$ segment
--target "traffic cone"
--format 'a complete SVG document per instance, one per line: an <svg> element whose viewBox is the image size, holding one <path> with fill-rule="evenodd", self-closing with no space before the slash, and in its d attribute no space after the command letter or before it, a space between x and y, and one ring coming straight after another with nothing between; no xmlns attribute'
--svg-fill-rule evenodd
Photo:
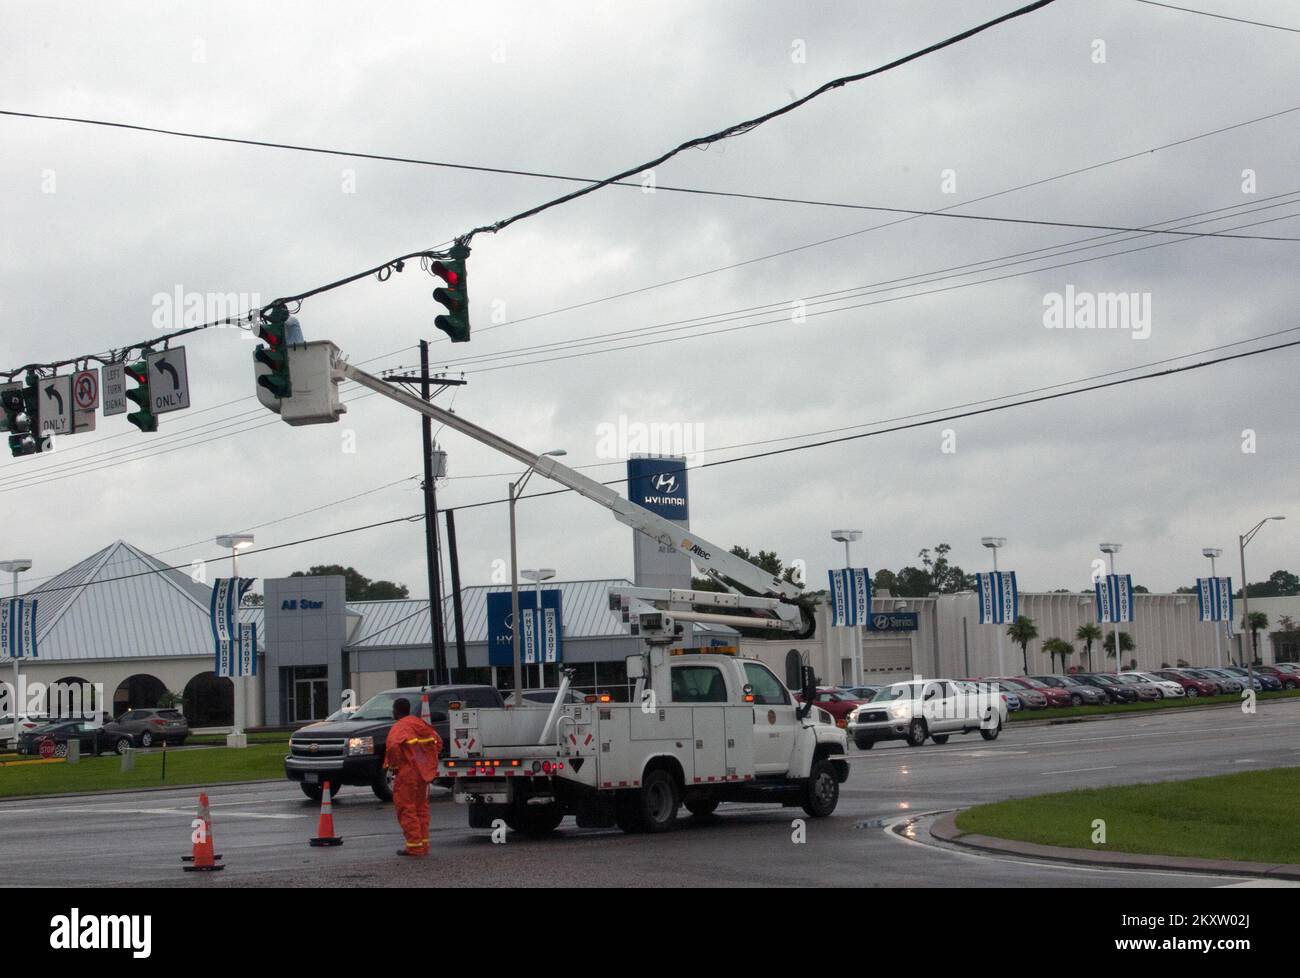
<svg viewBox="0 0 1300 978"><path fill-rule="evenodd" d="M181 861L193 864L182 867L185 872L199 871L212 872L226 868L219 862L223 856L214 853L214 845L211 828L208 796L204 793L200 793L195 830L192 836L193 847L191 856L183 856Z"/></svg>
<svg viewBox="0 0 1300 978"><path fill-rule="evenodd" d="M332 801L330 789L330 784L327 780L322 787L322 798L317 837L310 839L309 844L313 847L338 846L343 844L343 839L334 835L334 828L332 814Z"/></svg>
<svg viewBox="0 0 1300 978"><path fill-rule="evenodd" d="M420 718L427 723L429 722L430 714L429 698L427 692L423 692L421 696L420 714Z"/></svg>

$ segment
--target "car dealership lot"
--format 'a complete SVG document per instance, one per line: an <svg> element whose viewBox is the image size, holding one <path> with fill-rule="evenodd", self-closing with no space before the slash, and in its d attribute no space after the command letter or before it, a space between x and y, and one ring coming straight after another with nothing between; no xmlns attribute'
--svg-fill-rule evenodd
<svg viewBox="0 0 1300 978"><path fill-rule="evenodd" d="M292 784L262 783L209 789L216 847L225 857L227 871L202 878L180 873L198 791L187 789L0 803L0 859L9 885L107 885L146 881L180 886L430 884L469 882L492 884L837 885L1205 886L1240 882L1229 878L1063 866L972 854L928 844L924 817L914 825L915 845L885 830L893 821L997 799L1075 788L1178 778L1300 764L1300 702L1277 702L1248 717L1230 709L1143 715L1118 720L1054 726L1011 727L993 744L977 738L915 748L891 742L851 756L852 770L834 818L806 821L807 843L792 843L793 823L802 811L750 805L724 808L716 821L697 827L683 816L679 829L661 836L625 836L615 830L578 830L568 821L554 838L536 842L512 837L502 846L465 827L463 813L440 791L431 805L431 859L413 866L392 856L398 833L391 806L379 803L367 789L346 788L334 802L335 825L346 844L334 850L310 849L318 811Z"/></svg>

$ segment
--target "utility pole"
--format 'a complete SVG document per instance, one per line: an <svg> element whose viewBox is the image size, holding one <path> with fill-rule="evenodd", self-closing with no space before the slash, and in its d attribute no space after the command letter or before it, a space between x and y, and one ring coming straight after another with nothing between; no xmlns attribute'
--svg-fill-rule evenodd
<svg viewBox="0 0 1300 978"><path fill-rule="evenodd" d="M427 576L430 599L431 641L433 661L433 684L439 684L449 680L446 655L440 574L441 565L437 513L435 479L443 473L434 471L434 446L431 417L422 414L423 491L425 514ZM440 376L435 378L430 375L428 342L422 339L419 344L420 352L420 374L413 376L388 375L385 379L405 383L419 383L421 399L431 402L436 393L433 389L435 383L441 391L449 386L460 386L466 383L463 379L455 380Z"/></svg>
<svg viewBox="0 0 1300 978"><path fill-rule="evenodd" d="M460 681L464 682L467 669L463 613L457 542L454 513L454 509L448 509L445 513L449 554L449 565L451 580L457 668L456 678Z"/></svg>

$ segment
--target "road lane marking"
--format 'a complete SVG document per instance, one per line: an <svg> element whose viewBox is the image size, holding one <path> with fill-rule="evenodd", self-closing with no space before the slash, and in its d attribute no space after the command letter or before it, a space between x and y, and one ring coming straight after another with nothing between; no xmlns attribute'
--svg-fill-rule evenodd
<svg viewBox="0 0 1300 978"><path fill-rule="evenodd" d="M1076 769L1071 769L1055 771L1041 772L1040 776L1044 776L1095 771L1115 769L1117 765L1106 766Z"/></svg>
<svg viewBox="0 0 1300 978"><path fill-rule="evenodd" d="M59 806L52 807L25 809L6 808L0 809L0 815L15 814L42 814L142 815L193 817L194 811L189 809L169 808L117 808L95 807L71 807ZM242 818L282 820L308 818L308 814L290 814L220 811L214 808L214 813L219 813L224 818Z"/></svg>

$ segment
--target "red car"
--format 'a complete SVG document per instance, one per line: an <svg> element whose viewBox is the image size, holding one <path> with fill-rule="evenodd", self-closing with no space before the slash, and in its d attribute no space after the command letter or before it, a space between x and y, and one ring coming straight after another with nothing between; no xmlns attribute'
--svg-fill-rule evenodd
<svg viewBox="0 0 1300 978"><path fill-rule="evenodd" d="M1199 696L1214 696L1220 692L1217 684L1188 675L1177 669L1156 670L1155 675L1178 683L1183 687L1188 698L1195 698Z"/></svg>
<svg viewBox="0 0 1300 978"><path fill-rule="evenodd" d="M1072 705L1070 694L1066 689L1053 687L1034 679L1027 677L996 677L1001 681L1029 690L1037 692L1045 698L1047 707L1068 707Z"/></svg>
<svg viewBox="0 0 1300 978"><path fill-rule="evenodd" d="M814 700L814 704L831 715L837 727L843 729L847 727L849 713L855 708L867 701L846 696L842 691L829 687L819 687ZM801 693L795 692L794 697L799 703L804 701Z"/></svg>
<svg viewBox="0 0 1300 978"><path fill-rule="evenodd" d="M1283 689L1294 689L1300 686L1300 674L1271 665L1260 665L1254 667L1256 672L1261 672L1273 676L1282 684Z"/></svg>

